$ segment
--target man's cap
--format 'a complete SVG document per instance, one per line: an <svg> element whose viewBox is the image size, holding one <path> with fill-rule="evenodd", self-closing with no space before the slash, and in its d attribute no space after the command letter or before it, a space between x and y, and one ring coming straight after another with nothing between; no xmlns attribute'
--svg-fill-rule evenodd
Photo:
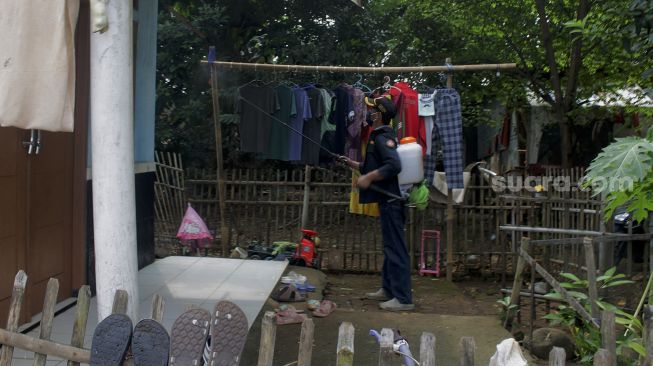
<svg viewBox="0 0 653 366"><path fill-rule="evenodd" d="M384 119L388 120L394 118L396 114L396 108L394 104L390 98L390 96L382 96L376 98L366 97L364 98L365 104L371 107L378 109L383 115Z"/></svg>

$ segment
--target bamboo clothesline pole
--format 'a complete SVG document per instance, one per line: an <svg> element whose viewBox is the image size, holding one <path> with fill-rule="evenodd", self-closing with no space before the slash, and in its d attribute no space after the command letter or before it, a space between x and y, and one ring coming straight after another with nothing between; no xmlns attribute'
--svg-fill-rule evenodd
<svg viewBox="0 0 653 366"><path fill-rule="evenodd" d="M446 58L445 65L433 66L389 67L363 67L341 66L309 65L294 65L272 64L215 61L215 51L209 53L209 60L204 60L200 62L210 64L212 76L217 74L218 68L261 71L265 70L295 72L326 72L387 74L388 73L403 73L416 72L420 73L447 72L447 88L453 88L453 72L513 70L517 68L516 63L483 64L469 65L451 65L451 58ZM447 217L447 281L453 281L453 227L454 215L452 190L448 188ZM214 101L214 121L216 121L216 137L221 135L221 125L217 123L219 114L219 106ZM212 93L217 100L218 90L217 82L211 82ZM216 151L216 157L218 161L218 167L222 167L222 149ZM218 184L218 193L221 198L221 192L224 188L223 184ZM224 205L220 204L220 216L224 217ZM223 225L220 230L225 230Z"/></svg>
<svg viewBox="0 0 653 366"><path fill-rule="evenodd" d="M450 62L444 65L432 66L389 67L363 67L341 66L311 65L293 65L275 64L253 63L214 61L213 62L202 60L201 63L208 63L223 68L246 70L269 70L295 72L330 72L353 73L399 73L422 72L447 72L470 71L505 70L516 69L517 65L513 63L485 64L465 65L452 65Z"/></svg>

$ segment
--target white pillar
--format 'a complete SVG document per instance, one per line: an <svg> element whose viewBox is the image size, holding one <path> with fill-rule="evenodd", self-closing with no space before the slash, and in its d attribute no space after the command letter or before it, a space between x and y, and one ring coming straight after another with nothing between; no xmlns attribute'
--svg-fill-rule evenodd
<svg viewBox="0 0 653 366"><path fill-rule="evenodd" d="M95 260L98 312L98 320L102 320L111 313L115 289L124 289L129 293L128 314L134 322L138 320L137 263L137 247L135 201L133 129L134 112L133 101L133 69L132 0L113 0L106 3L106 11L108 19L108 29L103 33L92 33L91 38L91 93L90 97L91 107L92 178Z"/></svg>

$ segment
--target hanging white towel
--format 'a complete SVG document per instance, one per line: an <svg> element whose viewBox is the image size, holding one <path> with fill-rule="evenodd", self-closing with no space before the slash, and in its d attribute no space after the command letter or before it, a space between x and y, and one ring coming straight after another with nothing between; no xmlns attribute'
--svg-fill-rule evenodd
<svg viewBox="0 0 653 366"><path fill-rule="evenodd" d="M50 131L73 131L74 123L75 65L74 37L79 8L79 0L43 0L15 1L0 1L0 50L0 126L12 126L25 129L38 129Z"/></svg>

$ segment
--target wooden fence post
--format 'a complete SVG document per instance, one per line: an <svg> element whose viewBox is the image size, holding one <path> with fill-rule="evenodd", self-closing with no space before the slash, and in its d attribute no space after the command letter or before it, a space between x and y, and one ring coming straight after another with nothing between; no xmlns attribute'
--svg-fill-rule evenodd
<svg viewBox="0 0 653 366"><path fill-rule="evenodd" d="M586 236L583 240L584 249L587 272L588 284L588 289L589 297L591 308L591 315L593 319L598 319L600 315L600 311L599 307L597 303L598 297L598 293L596 279L596 265L595 260L593 240Z"/></svg>
<svg viewBox="0 0 653 366"><path fill-rule="evenodd" d="M39 339L45 340L49 340L51 334L57 297L59 288L59 281L55 278L50 278L47 284L42 313L42 319L41 317ZM47 354L40 353L36 353L33 365L36 366L45 366L47 358Z"/></svg>
<svg viewBox="0 0 653 366"><path fill-rule="evenodd" d="M612 365L610 356L609 352L605 349L601 348L595 353L593 363L594 366L610 366Z"/></svg>
<svg viewBox="0 0 653 366"><path fill-rule="evenodd" d="M308 224L309 209L310 193L310 189L311 167L308 165L305 166L304 181L304 185L303 200L301 221L301 225L300 229L305 229Z"/></svg>
<svg viewBox="0 0 653 366"><path fill-rule="evenodd" d="M298 366L311 366L312 353L314 330L314 323L312 318L306 318L302 323L300 339L298 361Z"/></svg>
<svg viewBox="0 0 653 366"><path fill-rule="evenodd" d="M601 319L601 331L602 345L604 349L608 352L609 360L609 366L617 366L616 347L615 319L615 313L611 311L603 311Z"/></svg>
<svg viewBox="0 0 653 366"><path fill-rule="evenodd" d="M424 332L421 337L420 348L420 366L436 366L436 340L435 336L431 333Z"/></svg>
<svg viewBox="0 0 653 366"><path fill-rule="evenodd" d="M10 332L16 332L19 323L20 313L27 281L27 275L23 270L19 270L15 277L10 306L7 321L6 330ZM13 357L13 347L5 344L0 351L1 351L0 358L0 365L11 365L11 361Z"/></svg>
<svg viewBox="0 0 653 366"><path fill-rule="evenodd" d="M526 263L525 259L521 255L517 255L518 259L517 264L515 271L511 295L510 301L510 305L518 305L521 289L523 273ZM516 311L519 311L519 309L513 309L509 308L507 311L504 328L508 328L512 325L512 321L515 315ZM521 241L520 249L526 252L530 250L529 238L523 237Z"/></svg>
<svg viewBox="0 0 653 366"><path fill-rule="evenodd" d="M647 356L646 357L643 364L645 366L653 366L653 305L646 305L643 312L644 328L643 335L644 345L646 349Z"/></svg>
<svg viewBox="0 0 653 366"><path fill-rule="evenodd" d="M125 290L119 289L115 291L114 300L112 310L112 314L126 314L127 312L128 298L128 294Z"/></svg>
<svg viewBox="0 0 653 366"><path fill-rule="evenodd" d="M475 342L473 337L462 337L460 341L460 366L474 366L475 352Z"/></svg>
<svg viewBox="0 0 653 366"><path fill-rule="evenodd" d="M566 357L566 353L564 349L564 348L557 347L553 347L549 354L549 366L563 366L565 365Z"/></svg>
<svg viewBox="0 0 653 366"><path fill-rule="evenodd" d="M84 348L84 340L86 333L86 329L90 304L91 293L89 285L84 285L79 290L77 300L75 322L73 328L73 332L71 340L71 346L79 348ZM79 366L79 362L68 360L67 366Z"/></svg>
<svg viewBox="0 0 653 366"><path fill-rule="evenodd" d="M340 327L339 331L337 347L337 366L353 366L354 352L354 334L355 330L352 324L348 322L343 322Z"/></svg>
<svg viewBox="0 0 653 366"><path fill-rule="evenodd" d="M381 332L380 347L379 361L378 366L393 366L393 357L394 353L393 350L394 338L393 331L387 328L383 328Z"/></svg>
<svg viewBox="0 0 653 366"><path fill-rule="evenodd" d="M258 366L272 366L276 339L276 335L275 312L267 311L264 315L262 322L261 337L259 351Z"/></svg>
<svg viewBox="0 0 653 366"><path fill-rule="evenodd" d="M162 320L165 308L165 302L162 297L158 294L155 294L152 300L151 309L151 319L152 319L160 323L162 322Z"/></svg>

